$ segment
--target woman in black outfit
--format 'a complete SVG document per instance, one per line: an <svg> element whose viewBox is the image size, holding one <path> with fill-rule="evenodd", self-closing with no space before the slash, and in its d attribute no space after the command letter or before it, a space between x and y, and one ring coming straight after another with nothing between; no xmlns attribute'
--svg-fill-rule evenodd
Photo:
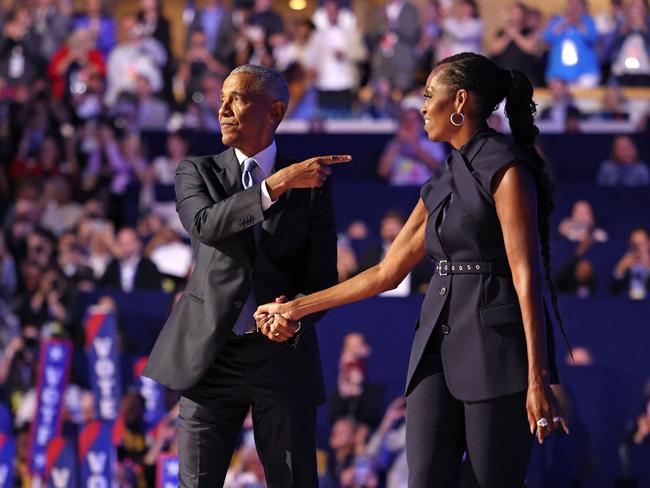
<svg viewBox="0 0 650 488"><path fill-rule="evenodd" d="M533 122L534 106L531 83L521 71L500 69L493 61L474 53L463 53L442 60L428 77L422 109L424 126L430 140L449 142L453 148L442 173L428 181L421 190L421 199L382 263L332 288L284 303L262 305L255 314L261 331L271 339L282 342L295 334L299 319L314 312L369 297L396 286L425 254L437 263L416 328L407 381L407 457L409 468L409 486L418 488L458 486L462 455L467 454L471 486L507 488L523 486L534 432L539 442L556 428L568 428L550 386L558 381L554 359L553 321L560 322L549 267L549 216L552 206L549 181L533 144L538 131ZM487 119L504 97L512 134L512 140L488 128Z"/></svg>

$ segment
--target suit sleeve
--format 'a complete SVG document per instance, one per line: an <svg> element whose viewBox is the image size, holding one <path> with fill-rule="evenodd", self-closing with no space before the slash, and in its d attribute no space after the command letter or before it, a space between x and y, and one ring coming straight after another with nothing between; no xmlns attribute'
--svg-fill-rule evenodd
<svg viewBox="0 0 650 488"><path fill-rule="evenodd" d="M203 178L200 174L194 162L190 160L183 160L177 168L175 178L176 208L183 226L191 235L196 237L206 245L214 247L221 241L259 222L264 220L261 198L261 184L257 184L246 190L238 192L220 201L215 201L210 194Z"/></svg>
<svg viewBox="0 0 650 488"><path fill-rule="evenodd" d="M337 261L337 239L334 207L330 179L322 188L312 189L312 209L309 233L309 248L307 254L306 288L302 292L306 294L316 292L334 285L338 282ZM302 321L301 333L312 326L325 315L325 311L305 317Z"/></svg>

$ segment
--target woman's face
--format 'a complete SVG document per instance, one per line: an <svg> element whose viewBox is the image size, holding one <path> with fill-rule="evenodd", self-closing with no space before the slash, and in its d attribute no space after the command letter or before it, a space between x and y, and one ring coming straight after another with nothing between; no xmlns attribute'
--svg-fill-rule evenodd
<svg viewBox="0 0 650 488"><path fill-rule="evenodd" d="M425 99L421 109L424 120L424 129L427 134L429 140L433 141L446 142L450 141L455 128L451 123L450 118L451 114L456 111L453 97L451 91L448 86L440 81L440 75L441 71L439 69L433 71L428 78L424 95Z"/></svg>

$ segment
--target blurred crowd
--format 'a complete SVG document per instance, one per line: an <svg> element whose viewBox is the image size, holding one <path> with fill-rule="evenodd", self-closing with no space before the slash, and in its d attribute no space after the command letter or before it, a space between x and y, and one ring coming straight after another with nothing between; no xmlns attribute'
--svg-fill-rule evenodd
<svg viewBox="0 0 650 488"><path fill-rule="evenodd" d="M650 40L648 4L645 0L612 1L608 12L591 17L585 1L567 0L564 12L546 22L540 11L515 3L494 38L486 40L480 11L472 0L428 2L423 10L404 0L390 0L367 19L357 19L353 2L323 0L310 18L283 18L268 0L205 1L185 10L183 52L173 55L170 24L157 0L140 0L138 10L117 18L98 0L74 3L68 0L0 1L0 220L0 400L19 439L17 461L24 478L28 427L35 409L35 378L40 340L49 337L70 338L78 351L84 348L83 312L77 304L85 292L181 291L192 268L192 252L175 210L173 181L177 163L190 153L194 131L219 131L218 109L222 81L233 67L246 62L275 66L285 74L290 86L289 118L306 120L355 117L396 119L398 128L377 162L377 177L394 186L422 184L443 167L447 148L427 140L421 129L419 90L434 62L448 55L468 50L490 54L505 67L523 69L538 86L548 84L555 102L541 118L569 120L583 118L571 99L570 88L607 84L601 118L624 118L620 86L650 86ZM367 377L366 361L372 350L361 334L346 336L340 360L337 390L330 395L329 411L332 427L328 457L321 464L323 487L404 486L404 399L395 399L384 412L383 389ZM601 287L633 299L646 299L650 291L650 238L647 228L635 228L610 277L598 279L586 251L608 240L608 230L599 228L589 202L580 201L560 224L558 234L576 244L575 252L556 273L560 291L584 297ZM143 398L129 387L121 403L126 432L119 448L121 486L151 486L158 453L175 449L177 438L177 397L168 395L167 414L154 432L143 429ZM356 221L340 232L338 266L340 280L378 264L405 223L405 215L391 209L377 222ZM635 186L650 184L650 173L632 138L620 135L594 177L596 185ZM249 425L243 434L226 486L263 486L263 479ZM65 432L72 432L95 416L95 399L84 384L73 379L64 403ZM424 260L387 296L404 296L425 292L434 267ZM153 158L142 132L166 131L164 154ZM650 422L641 415L633 439L647 439Z"/></svg>

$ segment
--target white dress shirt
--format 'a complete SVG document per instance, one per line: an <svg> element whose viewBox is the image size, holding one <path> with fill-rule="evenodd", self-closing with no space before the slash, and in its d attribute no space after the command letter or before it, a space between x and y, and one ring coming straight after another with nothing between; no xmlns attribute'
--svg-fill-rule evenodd
<svg viewBox="0 0 650 488"><path fill-rule="evenodd" d="M120 274L120 278L122 291L127 292L127 293L133 291L134 287L135 277L137 270L141 257L139 256L134 256L134 257L124 260L119 261Z"/></svg>

